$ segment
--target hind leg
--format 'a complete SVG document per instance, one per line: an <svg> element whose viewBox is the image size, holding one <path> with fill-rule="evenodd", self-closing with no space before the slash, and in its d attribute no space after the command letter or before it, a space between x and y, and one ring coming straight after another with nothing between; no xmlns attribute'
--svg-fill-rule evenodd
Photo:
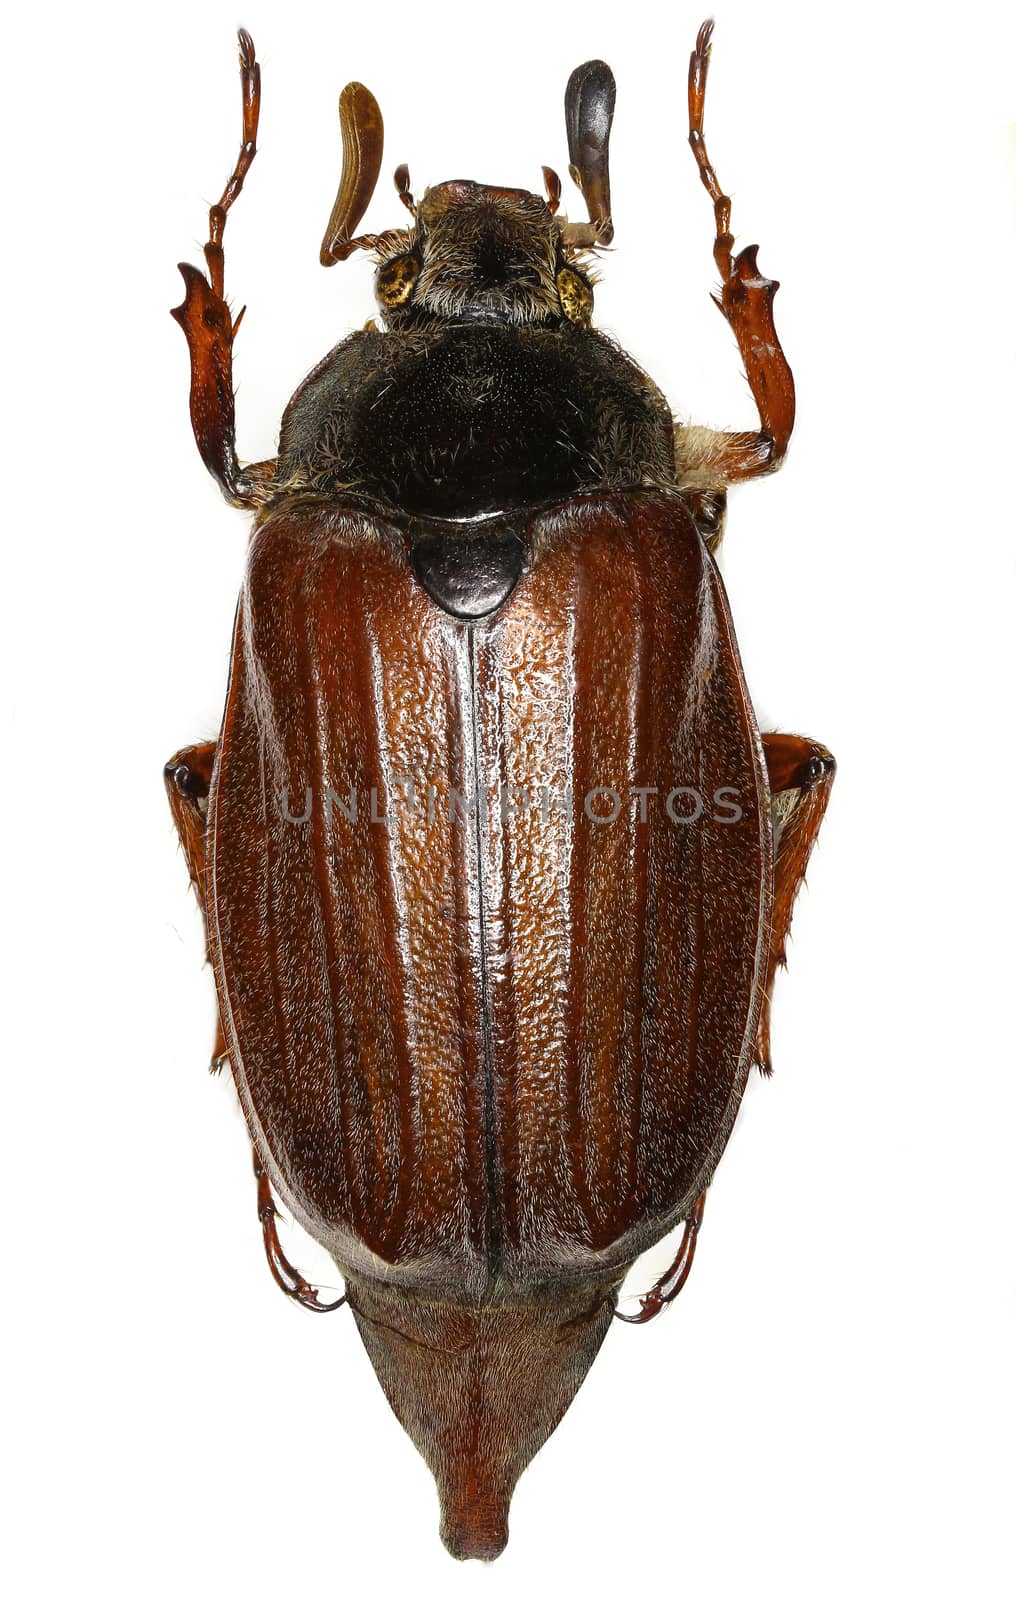
<svg viewBox="0 0 1016 1600"><path fill-rule="evenodd" d="M215 741L181 749L165 766L164 779L171 808L193 885L204 916L207 942L207 923L205 867L208 799L217 746ZM313 1311L326 1312L336 1309L346 1301L344 1295L332 1302L320 1301L317 1290L290 1264L281 1247L276 1230L277 1211L272 1196L268 1175L255 1147L253 1153L257 1192L258 1213L267 1260L274 1280L287 1296ZM229 1060L220 1017L217 1012L216 1041L211 1066L213 1072L219 1071Z"/></svg>
<svg viewBox="0 0 1016 1600"><path fill-rule="evenodd" d="M772 733L761 736L770 783L774 838L774 893L767 964L756 1046L756 1062L764 1074L771 1075L770 1018L772 985L777 968L785 964L785 951L794 905L824 815L836 769L835 759L824 746L795 735ZM638 1312L627 1314L615 1310L614 1317L629 1324L645 1324L657 1315L677 1297L686 1282L692 1266L705 1203L705 1191L690 1211L674 1263L641 1300Z"/></svg>
<svg viewBox="0 0 1016 1600"><path fill-rule="evenodd" d="M614 1318L623 1322L636 1325L648 1323L678 1296L687 1281L694 1259L698 1233L701 1226L706 1195L704 1190L694 1204L686 1220L675 1260L649 1292L641 1297L639 1312L623 1313L615 1309Z"/></svg>

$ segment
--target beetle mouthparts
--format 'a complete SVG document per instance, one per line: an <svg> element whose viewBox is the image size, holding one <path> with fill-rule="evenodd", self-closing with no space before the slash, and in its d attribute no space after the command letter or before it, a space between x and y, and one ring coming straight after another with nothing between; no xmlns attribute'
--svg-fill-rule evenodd
<svg viewBox="0 0 1016 1600"><path fill-rule="evenodd" d="M477 1306L421 1300L401 1288L348 1278L348 1298L369 1355L392 1408L433 1472L441 1499L441 1538L456 1559L494 1560L508 1543L508 1508L517 1480L563 1416L593 1361L611 1321L616 1296L601 1284L545 1299Z"/></svg>

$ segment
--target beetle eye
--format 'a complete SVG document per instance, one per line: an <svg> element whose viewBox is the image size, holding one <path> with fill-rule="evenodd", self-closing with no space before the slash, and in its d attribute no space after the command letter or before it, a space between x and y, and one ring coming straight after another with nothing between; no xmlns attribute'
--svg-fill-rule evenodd
<svg viewBox="0 0 1016 1600"><path fill-rule="evenodd" d="M590 284L580 274L570 267L563 267L557 272L556 283L559 298L564 315L571 322L580 326L589 326L593 307L593 294Z"/></svg>
<svg viewBox="0 0 1016 1600"><path fill-rule="evenodd" d="M378 270L375 281L375 293L380 305L393 308L404 305L411 297L420 269L420 262L414 254L396 257L385 263Z"/></svg>

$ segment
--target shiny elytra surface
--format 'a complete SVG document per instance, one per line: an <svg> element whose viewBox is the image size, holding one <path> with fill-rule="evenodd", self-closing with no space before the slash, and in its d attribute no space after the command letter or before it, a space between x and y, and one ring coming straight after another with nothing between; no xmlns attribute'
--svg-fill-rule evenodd
<svg viewBox="0 0 1016 1600"><path fill-rule="evenodd" d="M757 1011L759 957L770 889L768 800L755 729L718 574L687 514L674 498L634 494L583 498L531 518L529 570L496 616L469 627L440 612L412 577L398 531L353 510L276 511L256 530L236 630L232 675L210 808L212 944L228 1041L246 1113L286 1201L344 1268L450 1298L523 1294L601 1274L609 1280L678 1219L709 1180L741 1098ZM673 820L665 800L677 786L704 797L705 811L692 825ZM717 790L737 796L733 821L713 803Z"/></svg>

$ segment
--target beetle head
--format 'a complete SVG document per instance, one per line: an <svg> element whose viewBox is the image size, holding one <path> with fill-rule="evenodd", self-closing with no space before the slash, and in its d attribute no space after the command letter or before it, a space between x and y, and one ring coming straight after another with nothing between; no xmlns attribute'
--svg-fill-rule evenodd
<svg viewBox="0 0 1016 1600"><path fill-rule="evenodd" d="M415 224L404 239L395 239L383 250L374 285L380 308L390 326L424 321L557 324L567 317L558 286L559 275L580 285L580 271L565 261L560 229L545 199L523 190L497 188L457 179L426 191L416 211ZM588 322L593 300L587 276L581 275L581 289L576 287L571 301L579 309L577 320Z"/></svg>
<svg viewBox="0 0 1016 1600"><path fill-rule="evenodd" d="M571 175L585 198L590 221L575 224L557 215L562 185L554 172L544 167L546 199L524 190L492 187L465 180L448 181L426 191L417 207L410 190L408 169L401 165L395 173L396 190L412 216L412 226L375 235L353 236L374 191L383 153L383 125L376 101L361 84L348 84L339 102L344 160L339 190L322 246L321 261L328 266L359 248L371 249L379 258L374 291L387 326L402 329L437 322L477 322L557 326L590 324L593 300L589 253L612 239L608 165L608 143L614 103L614 79L604 62L590 62L572 72L565 101Z"/></svg>

